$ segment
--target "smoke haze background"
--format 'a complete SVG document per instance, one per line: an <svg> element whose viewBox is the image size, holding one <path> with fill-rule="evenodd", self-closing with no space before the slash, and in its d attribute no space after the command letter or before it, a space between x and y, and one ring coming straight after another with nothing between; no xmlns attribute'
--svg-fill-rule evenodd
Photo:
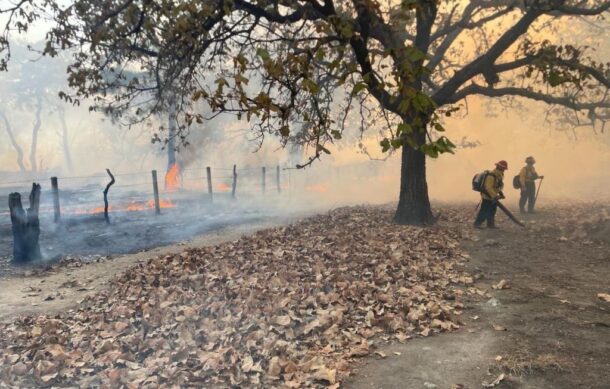
<svg viewBox="0 0 610 389"><path fill-rule="evenodd" d="M610 196L610 136L608 132L595 134L591 127L579 127L573 131L559 130L563 124L545 122L546 105L522 100L525 108L502 110L498 104L484 98L473 98L468 101L468 115L450 119L446 123L448 137L459 145L463 141L476 143L476 147L459 147L454 155L446 154L437 159L428 159L428 183L432 199L438 201L478 201L477 195L470 188L470 179L479 171L493 168L494 162L504 158L510 165L505 179L508 187L529 154L537 158L537 171L545 177L540 199L607 200ZM0 119L0 181L36 179L48 184L46 177L103 174L106 167L117 173L157 170L164 173L167 162L167 153L162 144L151 144L151 138L160 126L166 126L167 117L160 117L151 123L127 129L98 113L89 113L86 100L78 108L61 102L57 96L58 90L67 90L62 70L67 63L67 57L47 58L16 49L9 73L0 73L0 83L4 92L0 95L0 108L9 119L17 142L22 147L27 167L34 117L31 106L15 104L20 91L14 87L23 77L20 66L40 72L49 85L43 85L45 100L39 136L37 158L40 168L38 173L19 172L14 148L11 144L4 122ZM332 153L305 170L288 169L282 171L282 185L291 186L290 195L294 197L306 192L308 201L315 197L324 204L337 205L363 202L378 203L392 202L398 199L400 166L400 151L383 161L372 160L358 149L357 143L362 142L373 157L383 158L379 145L378 129L369 129L360 140L358 128L348 128L343 140L330 147ZM248 123L229 116L222 117L191 129L187 148L180 145L179 158L187 169L230 168L235 164L240 168L268 167L268 185L272 188L276 164L290 169L307 157L289 148L281 148L278 140L268 136L261 148L248 132ZM61 123L56 106L63 105L68 130L67 141L73 163L72 170L67 167L63 148ZM601 59L608 58L610 43L605 39L598 47L596 54ZM595 45L597 40L593 30L581 31L583 43ZM518 192L507 187L508 201L516 200ZM108 180L102 176L98 183L103 184ZM20 42L22 48L27 42Z"/></svg>

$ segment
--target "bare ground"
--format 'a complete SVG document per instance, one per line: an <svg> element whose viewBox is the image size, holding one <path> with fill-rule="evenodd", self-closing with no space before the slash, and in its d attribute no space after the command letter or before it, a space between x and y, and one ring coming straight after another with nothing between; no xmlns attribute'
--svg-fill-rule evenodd
<svg viewBox="0 0 610 389"><path fill-rule="evenodd" d="M476 231L470 227L467 218L462 224L463 248L472 256L466 268L477 280L474 286L478 292L468 298L462 319L465 324L458 332L392 345L382 351L388 358L368 361L348 384L347 388L479 388L486 384L499 388L608 388L610 384L610 304L597 297L598 293L610 293L610 250L606 207L582 205L544 208L539 214L525 217L530 228L523 230L502 219L502 230ZM509 289L492 289L502 280L508 281ZM586 219L601 213L601 222L596 223ZM463 209L458 212L467 216L468 212Z"/></svg>
<svg viewBox="0 0 610 389"><path fill-rule="evenodd" d="M542 209L540 214L528 217L529 229L522 230L501 219L502 230L475 231L470 226L470 208L446 208L442 211L452 217L444 217L441 223L461 231L463 247L471 256L465 268L477 279L471 289L465 293L466 307L461 317L463 326L457 332L410 340L403 344L395 343L379 349L381 357L364 359L356 374L344 384L349 388L478 388L486 384L499 388L608 388L610 376L610 304L599 299L597 293L610 293L610 237L604 232L609 224L582 223L580 230L574 226L585 218L589 210L586 205L576 209L555 206ZM25 313L51 313L72 307L82 298L103 288L113 276L126 270L135 263L157 255L180 252L184 245L174 245L145 252L78 267L65 267L46 274L1 280L0 322ZM235 239L243 234L273 225L278 221L218 231L192 241L188 246L198 247ZM508 282L508 288L493 289L502 279Z"/></svg>

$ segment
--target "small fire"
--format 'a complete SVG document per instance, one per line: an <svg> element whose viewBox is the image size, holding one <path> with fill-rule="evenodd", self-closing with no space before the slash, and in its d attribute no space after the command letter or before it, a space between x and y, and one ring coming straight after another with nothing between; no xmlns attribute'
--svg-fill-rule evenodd
<svg viewBox="0 0 610 389"><path fill-rule="evenodd" d="M226 192L230 191L231 187L228 184L224 183L220 183L216 185L216 187L217 191L222 192Z"/></svg>
<svg viewBox="0 0 610 389"><path fill-rule="evenodd" d="M165 189L167 192L171 192L175 191L179 189L181 185L181 173L179 164L174 163L171 167L167 172L165 176Z"/></svg>
<svg viewBox="0 0 610 389"><path fill-rule="evenodd" d="M325 185L321 184L317 184L313 185L310 185L305 187L305 191L306 190L310 192L322 193L326 193L328 190L328 189Z"/></svg>
<svg viewBox="0 0 610 389"><path fill-rule="evenodd" d="M134 201L126 205L116 207L109 205L108 211L122 212L121 211L129 212L150 210L155 208L155 203L153 199L146 201L142 202ZM78 209L72 213L76 214L100 214L104 212L104 206L100 206L89 210ZM170 200L160 199L159 204L161 209L170 208L174 208L175 204Z"/></svg>

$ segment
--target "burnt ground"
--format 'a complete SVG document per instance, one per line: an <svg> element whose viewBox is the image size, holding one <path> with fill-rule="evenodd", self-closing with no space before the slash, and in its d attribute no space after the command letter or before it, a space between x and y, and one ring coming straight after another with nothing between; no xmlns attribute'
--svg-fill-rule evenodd
<svg viewBox="0 0 610 389"><path fill-rule="evenodd" d="M276 200L272 197L264 200L233 201L229 199L218 199L212 204L187 198L173 200L174 208L163 208L161 215L155 215L154 210L110 212L111 225L107 225L102 214L63 215L60 224L53 223L51 212L41 214L40 222L41 226L40 245L44 257L43 261L25 266L15 266L10 263L12 255L12 233L8 214L3 214L0 223L0 280L17 275L32 272L66 259L73 259L94 261L114 256L139 252L184 241L200 235L230 227L261 222L279 217L286 213L284 209L273 204ZM293 210L298 213L300 208L294 206Z"/></svg>
<svg viewBox="0 0 610 389"><path fill-rule="evenodd" d="M455 227L462 229L463 247L471 257L467 267L476 280L461 318L464 324L458 332L434 337L416 339L405 344L395 344L383 350L387 358L368 361L348 384L347 388L479 388L501 377L495 388L608 388L610 384L610 304L597 297L597 293L610 293L610 220L607 207L581 205L545 207L539 214L524 217L529 227L524 230L510 224L508 220L500 217L502 230L475 230L469 226L468 211L464 209L457 211L464 222ZM492 289L503 280L508 281L509 289Z"/></svg>

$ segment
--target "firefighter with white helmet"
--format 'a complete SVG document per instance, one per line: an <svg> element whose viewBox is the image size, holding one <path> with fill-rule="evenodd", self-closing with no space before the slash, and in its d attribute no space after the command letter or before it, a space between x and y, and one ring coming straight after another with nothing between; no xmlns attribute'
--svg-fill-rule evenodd
<svg viewBox="0 0 610 389"><path fill-rule="evenodd" d="M536 200L536 186L535 181L544 178L544 176L539 176L534 166L536 162L535 158L532 156L528 156L525 161L526 165L521 170L519 174L519 181L521 193L519 204L520 211L524 214L526 204L529 213L534 213L534 209Z"/></svg>

